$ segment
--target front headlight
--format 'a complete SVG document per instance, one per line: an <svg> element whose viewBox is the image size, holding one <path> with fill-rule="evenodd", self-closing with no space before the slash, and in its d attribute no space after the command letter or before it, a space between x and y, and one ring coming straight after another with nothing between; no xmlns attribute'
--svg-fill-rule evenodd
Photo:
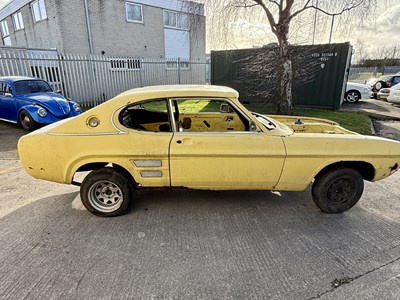
<svg viewBox="0 0 400 300"><path fill-rule="evenodd" d="M74 103L73 106L74 111L77 112L81 111L81 108L79 104L78 103Z"/></svg>
<svg viewBox="0 0 400 300"><path fill-rule="evenodd" d="M43 108L39 108L37 112L37 113L40 117L44 117L48 114L47 113L46 109Z"/></svg>
<svg viewBox="0 0 400 300"><path fill-rule="evenodd" d="M366 88L365 87L364 92L370 92L372 90L370 88Z"/></svg>

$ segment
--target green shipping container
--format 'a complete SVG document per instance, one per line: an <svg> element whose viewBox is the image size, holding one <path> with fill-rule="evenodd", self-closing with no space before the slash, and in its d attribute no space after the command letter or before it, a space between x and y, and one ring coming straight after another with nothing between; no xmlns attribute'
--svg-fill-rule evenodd
<svg viewBox="0 0 400 300"><path fill-rule="evenodd" d="M293 86L292 91L294 107L320 107L338 110L343 100L351 59L352 46L348 43L335 44L294 46L290 48L293 70ZM277 87L279 86L279 77L274 76L274 66L277 60L271 58L270 52L276 50L275 46L255 49L243 49L211 52L211 84L229 86L239 91L241 101L249 103L264 103L273 102L272 97L278 97ZM262 59L264 55L267 59Z"/></svg>

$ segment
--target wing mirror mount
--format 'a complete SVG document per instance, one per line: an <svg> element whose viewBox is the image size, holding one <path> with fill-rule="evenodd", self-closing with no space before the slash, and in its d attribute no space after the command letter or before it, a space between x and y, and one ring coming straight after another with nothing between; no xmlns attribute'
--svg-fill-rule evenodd
<svg viewBox="0 0 400 300"><path fill-rule="evenodd" d="M233 113L234 111L228 104L224 103L220 105L220 112L223 113Z"/></svg>
<svg viewBox="0 0 400 300"><path fill-rule="evenodd" d="M250 132L253 132L258 130L258 128L255 122L254 121L250 121Z"/></svg>

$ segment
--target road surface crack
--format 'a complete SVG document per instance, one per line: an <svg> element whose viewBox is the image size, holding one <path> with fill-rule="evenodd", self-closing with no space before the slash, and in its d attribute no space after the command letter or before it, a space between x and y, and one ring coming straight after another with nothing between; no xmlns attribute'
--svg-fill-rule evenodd
<svg viewBox="0 0 400 300"><path fill-rule="evenodd" d="M380 266L361 274L351 277L335 278L331 283L331 287L330 289L318 294L315 296L310 298L306 298L306 300L311 300L318 299L327 294L333 292L333 291L341 286L348 284L366 275L370 274L383 268L387 266L400 260L400 256Z"/></svg>

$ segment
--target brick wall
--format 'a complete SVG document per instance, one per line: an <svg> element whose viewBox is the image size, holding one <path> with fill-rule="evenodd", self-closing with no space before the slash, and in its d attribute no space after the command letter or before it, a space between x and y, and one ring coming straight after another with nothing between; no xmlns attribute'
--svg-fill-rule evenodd
<svg viewBox="0 0 400 300"><path fill-rule="evenodd" d="M106 1L88 0L92 38L94 54L101 54L103 50L106 55L131 56L138 56L157 59L164 57L164 42L163 9L143 4L143 24L126 22L125 1L121 0ZM45 0L47 19L34 23L30 4L26 5L19 10L22 12L25 29L15 31L11 16L7 17L12 46L36 48L57 48L59 52L76 53L89 53L89 45L83 0ZM205 60L205 16L196 16L195 26L191 26L190 38L191 60Z"/></svg>
<svg viewBox="0 0 400 300"><path fill-rule="evenodd" d="M24 25L24 29L15 31L12 16L7 17L8 24L10 31L12 46L38 48L62 48L62 40L58 38L60 35L60 31L57 22L57 14L54 3L53 1L46 1L45 4L46 5L47 19L35 23L33 20L32 12L30 4L26 5L19 10L22 14Z"/></svg>

